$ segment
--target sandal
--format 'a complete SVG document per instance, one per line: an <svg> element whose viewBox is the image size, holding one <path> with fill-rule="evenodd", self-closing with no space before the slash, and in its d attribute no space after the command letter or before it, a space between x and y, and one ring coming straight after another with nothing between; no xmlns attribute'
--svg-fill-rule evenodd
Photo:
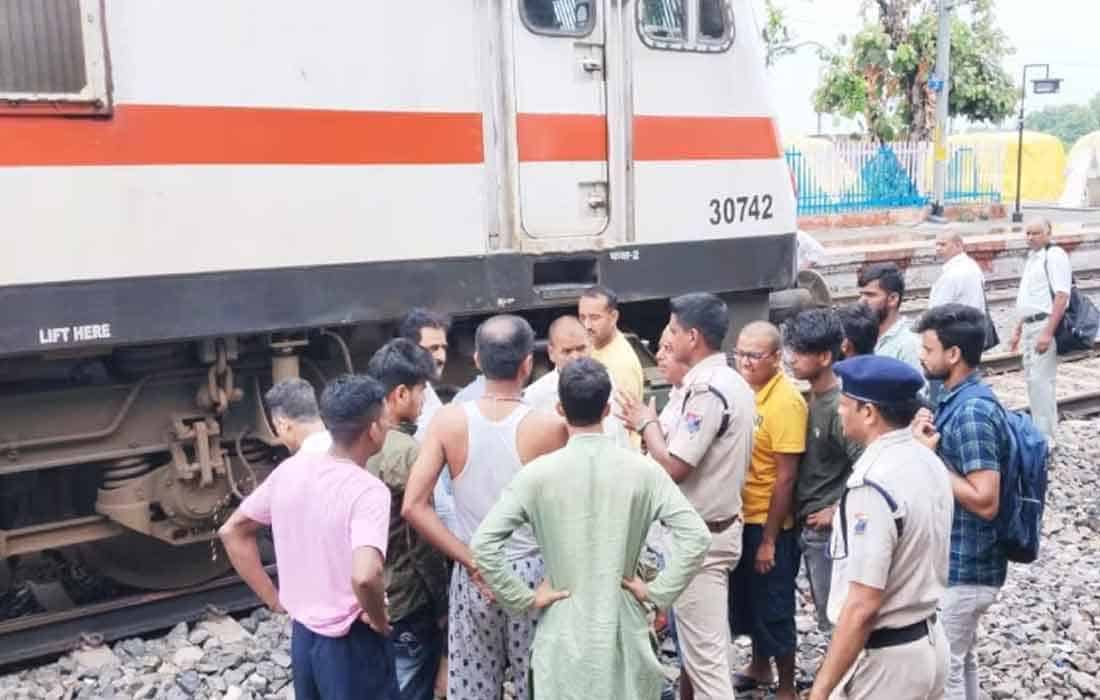
<svg viewBox="0 0 1100 700"><path fill-rule="evenodd" d="M761 681L743 673L738 672L734 674L733 685L735 692L742 693L758 689L768 688L775 684L775 680L767 681Z"/></svg>

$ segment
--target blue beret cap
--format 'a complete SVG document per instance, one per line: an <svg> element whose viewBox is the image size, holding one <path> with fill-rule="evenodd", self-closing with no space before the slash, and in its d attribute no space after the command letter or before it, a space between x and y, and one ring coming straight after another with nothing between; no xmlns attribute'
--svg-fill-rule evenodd
<svg viewBox="0 0 1100 700"><path fill-rule="evenodd" d="M835 364L833 369L842 382L842 393L856 399L875 404L896 402L914 399L924 386L924 380L921 374L911 366L897 359L873 355L860 355Z"/></svg>

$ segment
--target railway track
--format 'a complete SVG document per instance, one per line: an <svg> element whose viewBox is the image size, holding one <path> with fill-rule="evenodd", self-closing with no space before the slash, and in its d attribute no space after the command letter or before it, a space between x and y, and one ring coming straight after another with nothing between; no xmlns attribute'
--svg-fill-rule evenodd
<svg viewBox="0 0 1100 700"><path fill-rule="evenodd" d="M212 614L227 614L251 609L261 604L244 583L236 576L227 576L202 584L172 591L128 595L109 601L61 611L38 613L0 622L0 667L9 667L43 657L64 653L87 643L106 643L171 627L181 622L192 622ZM1092 348L1062 356L1059 363L1059 408L1065 418L1084 418L1100 415L1100 342ZM1021 354L1009 352L988 355L983 360L983 371L1007 407L1019 410L1027 408L1026 385L1023 379ZM274 575L274 565L267 568Z"/></svg>
<svg viewBox="0 0 1100 700"><path fill-rule="evenodd" d="M1067 418L1086 418L1100 415L1100 343L1096 343L1092 349L1070 353L1059 358L1057 386L1057 397L1060 413ZM1009 352L989 355L983 358L982 367L987 379L1005 405L1011 410L1026 410L1028 406L1026 383L1024 379L1021 354Z"/></svg>
<svg viewBox="0 0 1100 700"><path fill-rule="evenodd" d="M982 367L986 375L995 375L1022 371L1022 353L1016 352L1006 352L986 355L982 359ZM1096 342L1091 349L1074 352L1061 356L1059 362L1060 366L1066 363L1092 359L1100 356L1100 342Z"/></svg>
<svg viewBox="0 0 1100 700"><path fill-rule="evenodd" d="M1092 391L1059 398L1058 403L1060 412L1064 418L1077 419L1084 419L1100 415L1100 391Z"/></svg>
<svg viewBox="0 0 1100 700"><path fill-rule="evenodd" d="M223 615L251 609L261 604L244 582L235 576L228 576L202 584L172 591L136 594L64 611L39 613L0 622L0 668L70 651L84 644L102 644L171 627L181 622L192 622L209 615ZM274 576L274 565L267 568Z"/></svg>
<svg viewBox="0 0 1100 700"><path fill-rule="evenodd" d="M1019 281L1019 277L991 279L987 283L987 300L990 306L999 306L1015 301ZM907 288L902 311L907 314L925 310L931 290L930 286ZM1085 293L1100 293L1100 269L1087 269L1074 272L1075 282L1079 290ZM842 305L859 301L859 290L850 289L832 295L833 304Z"/></svg>

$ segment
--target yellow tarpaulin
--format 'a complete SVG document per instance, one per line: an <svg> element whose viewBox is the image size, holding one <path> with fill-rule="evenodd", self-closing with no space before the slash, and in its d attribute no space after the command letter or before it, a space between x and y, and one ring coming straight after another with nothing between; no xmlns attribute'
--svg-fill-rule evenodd
<svg viewBox="0 0 1100 700"><path fill-rule="evenodd" d="M1023 142L1023 175L1022 200L1032 202L1057 202L1061 196L1064 188L1067 161L1064 146L1058 138L1051 135L1025 130ZM949 142L954 147L974 146L974 156L980 163L978 170L982 178L995 177L998 172L1003 173L1000 189L1003 201L1012 201L1016 198L1017 180L1018 131L1009 132L958 134L950 137ZM998 183L983 181L982 185L996 188ZM999 165L994 160L1002 160Z"/></svg>

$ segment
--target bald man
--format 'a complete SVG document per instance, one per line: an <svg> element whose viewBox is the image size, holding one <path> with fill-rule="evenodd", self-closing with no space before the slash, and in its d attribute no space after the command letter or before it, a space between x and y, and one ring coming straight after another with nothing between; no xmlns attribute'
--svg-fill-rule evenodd
<svg viewBox="0 0 1100 700"><path fill-rule="evenodd" d="M943 271L932 287L929 303L930 308L953 303L959 303L986 312L984 288L984 276L978 264L966 253L963 239L957 231L946 230L938 235L935 244L937 256L943 261Z"/></svg>
<svg viewBox="0 0 1100 700"><path fill-rule="evenodd" d="M522 399L522 389L531 373L534 333L525 319L503 314L482 322L475 335L475 359L485 377L485 392L479 400L443 406L433 418L408 480L401 515L432 545L456 563L450 586L448 637L449 673L447 697L451 700L479 700L501 696L505 668L509 666L517 700L530 700L528 669L537 612L513 613L494 603L468 546L473 534L513 477L530 461L566 446L568 433L562 416L532 410ZM543 578L543 562L532 530L523 527L512 535L506 551L511 571L534 589ZM430 503L434 485L445 468L451 474L455 501L455 529L452 533L441 521Z"/></svg>
<svg viewBox="0 0 1100 700"><path fill-rule="evenodd" d="M548 333L549 339L548 356L555 369L533 382L524 392L523 397L525 401L537 410L555 412L559 399L559 390L560 372L574 360L591 355L591 342L586 330L577 317L570 315L565 315L556 319L551 325ZM629 448L633 447L629 434L616 414L621 412L614 398L614 381L613 386L610 414L603 420L603 433L610 437L620 446Z"/></svg>
<svg viewBox="0 0 1100 700"><path fill-rule="evenodd" d="M796 643L795 608L795 581L801 556L794 528L794 490L800 458L805 451L808 409L799 391L781 369L781 336L777 327L761 320L746 325L738 339L735 352L740 372L755 393L756 419L750 468L742 492L744 526L741 559L731 575L729 591L731 633L748 635L752 642L752 659L749 666L735 677L735 689L740 692L772 684L771 660L775 658L779 686L775 696L779 700L796 700L794 680Z"/></svg>

